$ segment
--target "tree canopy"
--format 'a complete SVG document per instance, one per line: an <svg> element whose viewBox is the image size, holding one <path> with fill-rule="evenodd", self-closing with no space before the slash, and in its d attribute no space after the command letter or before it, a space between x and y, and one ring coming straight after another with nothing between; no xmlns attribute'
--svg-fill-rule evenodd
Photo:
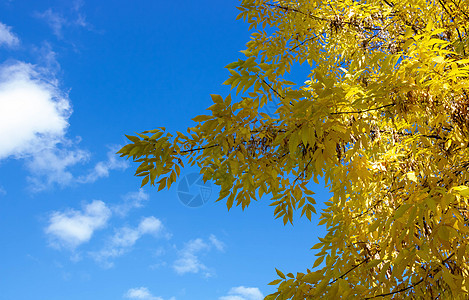
<svg viewBox="0 0 469 300"><path fill-rule="evenodd" d="M326 224L328 232L313 248L318 250L317 259L310 267L295 274L278 272L279 278L270 283L278 286L278 291L265 299L354 299L394 298L443 299L467 299L469 292L468 264L469 214L469 93L469 0L328 0L241 0L239 17L250 24L251 38L242 52L246 57L228 65L230 76L225 83L241 95L239 100L214 95L209 115L201 115L192 119L199 124L184 133L171 134L160 128L129 137L131 142L118 152L140 163L135 175L143 177L142 186L148 183L162 189L175 182L186 157L191 164L198 164L205 180L212 180L222 188L218 200L226 201L227 206L240 205L243 209L266 194L275 208L274 215L285 223L292 222L296 212L310 219L317 203L307 183L323 178L332 196L321 213L320 224ZM310 73L304 82L289 82L287 78L297 65L309 65ZM275 100L279 102L277 111L270 115L262 113L262 107Z"/></svg>

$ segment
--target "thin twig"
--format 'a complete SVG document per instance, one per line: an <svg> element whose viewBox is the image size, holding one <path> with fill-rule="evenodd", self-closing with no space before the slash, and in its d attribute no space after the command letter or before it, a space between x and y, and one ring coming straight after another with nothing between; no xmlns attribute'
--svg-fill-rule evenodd
<svg viewBox="0 0 469 300"><path fill-rule="evenodd" d="M354 266L349 270L340 276L329 283L328 285L330 285L334 283L339 279L341 279L347 275L349 273L360 266L361 265L369 260L369 258L367 258L358 264Z"/></svg>
<svg viewBox="0 0 469 300"><path fill-rule="evenodd" d="M320 21L331 22L332 24L333 20L326 18L320 17L313 15L310 13L306 13L297 9L285 6L277 5L266 3L267 6L278 8L286 11L286 12L290 11L302 14L314 20ZM360 26L358 24L351 22L346 21L342 21L343 24L351 25L357 28L360 28ZM362 26L361 29L362 28L368 30L380 30L380 28L374 27Z"/></svg>
<svg viewBox="0 0 469 300"><path fill-rule="evenodd" d="M454 2L454 0L451 0L452 3L458 8L459 12L461 12L466 18L467 19L469 20L469 15L460 8L459 5Z"/></svg>
<svg viewBox="0 0 469 300"><path fill-rule="evenodd" d="M403 292L409 289L413 288L418 285L424 281L424 278L423 278L414 284L405 288L403 288L399 290L396 291L383 294L375 295L377 296L369 297L365 298L365 300L372 299L380 297L384 297L392 295L398 293Z"/></svg>
<svg viewBox="0 0 469 300"><path fill-rule="evenodd" d="M297 177L295 179L293 182L293 184L297 181L306 170L312 161L313 159L313 157L311 157L311 158L307 164Z"/></svg>
<svg viewBox="0 0 469 300"><path fill-rule="evenodd" d="M395 106L395 103L393 103L385 105L375 108L366 109L361 111L356 111L340 112L336 112L330 114L332 115L349 114L357 114L364 113L370 111L377 110L388 107Z"/></svg>
<svg viewBox="0 0 469 300"><path fill-rule="evenodd" d="M258 79L261 79L263 82L264 83L280 98L282 99L286 99L284 97L280 95L278 91L273 88L269 83L264 80L266 79L260 78L261 77L257 74Z"/></svg>
<svg viewBox="0 0 469 300"><path fill-rule="evenodd" d="M319 35L315 36L314 36L305 40L288 51L293 51L299 47L304 45L306 42L315 40L315 39L319 38Z"/></svg>
<svg viewBox="0 0 469 300"><path fill-rule="evenodd" d="M203 150L213 148L218 146L220 145L216 144L215 145L204 147L203 147L192 149L187 150L179 151L180 154L190 153L191 152Z"/></svg>
<svg viewBox="0 0 469 300"><path fill-rule="evenodd" d="M391 3L386 0L383 0L387 5L393 8L394 6L394 5L391 1Z"/></svg>

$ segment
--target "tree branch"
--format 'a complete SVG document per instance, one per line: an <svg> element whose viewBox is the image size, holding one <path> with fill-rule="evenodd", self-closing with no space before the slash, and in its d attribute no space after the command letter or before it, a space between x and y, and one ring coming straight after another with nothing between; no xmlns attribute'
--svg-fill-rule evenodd
<svg viewBox="0 0 469 300"><path fill-rule="evenodd" d="M315 39L319 38L320 35L315 35L317 36L314 36L305 40L294 47L290 49L289 50L289 51L293 51L299 47L304 45L306 42L315 40Z"/></svg>
<svg viewBox="0 0 469 300"><path fill-rule="evenodd" d="M330 285L336 282L337 281L339 280L337 279L342 279L344 277L349 273L360 266L361 265L369 260L369 258L367 258L358 264L354 266L349 270L340 276L329 283L328 285Z"/></svg>
<svg viewBox="0 0 469 300"><path fill-rule="evenodd" d="M284 10L287 12L291 11L297 13L302 14L314 20L321 21L329 22L330 23L334 23L334 20L333 20L326 18L316 16L309 13L304 12L297 9L285 6L278 5L266 3L266 5L272 7ZM353 26L356 28L360 28L360 25L357 24L353 22L343 21L341 21L341 23ZM374 27L362 26L361 28L374 31L375 30L380 30L380 28Z"/></svg>
<svg viewBox="0 0 469 300"><path fill-rule="evenodd" d="M261 77L257 74L258 79L261 79L263 82L264 83L280 98L282 99L286 99L284 97L280 95L278 91L273 88L269 83L264 80L266 79L260 78Z"/></svg>
<svg viewBox="0 0 469 300"><path fill-rule="evenodd" d="M202 150L213 148L218 146L220 145L216 144L215 145L204 147L203 147L192 149L180 151L178 152L181 154L189 153Z"/></svg>
<svg viewBox="0 0 469 300"><path fill-rule="evenodd" d="M412 288L413 288L418 285L424 281L424 278L423 278L414 284L405 288L403 288L399 290L396 291L383 294L375 295L377 296L369 297L365 298L365 300L372 299L380 297L384 297L392 295L398 293L403 292Z"/></svg>
<svg viewBox="0 0 469 300"><path fill-rule="evenodd" d="M293 182L293 184L297 181L306 170L312 161L313 159L313 157L311 157L311 158L307 164L297 177L295 179Z"/></svg>
<svg viewBox="0 0 469 300"><path fill-rule="evenodd" d="M386 4L392 8L394 7L394 4L391 2L386 1L388 0L383 0Z"/></svg>
<svg viewBox="0 0 469 300"><path fill-rule="evenodd" d="M415 287L421 283L426 279L424 277L417 282L412 285L409 286L392 292L381 294L371 297L364 298L366 299L364 300L372 299L380 297L384 297L392 295L398 293L403 292L410 289ZM454 253L453 253L450 255L440 263L444 264L443 265L454 256Z"/></svg>
<svg viewBox="0 0 469 300"><path fill-rule="evenodd" d="M391 104L384 105L376 108L372 108L359 111L355 111L341 112L334 112L330 114L332 115L349 114L358 114L370 111L377 110L388 107L395 106L395 103L391 103Z"/></svg>

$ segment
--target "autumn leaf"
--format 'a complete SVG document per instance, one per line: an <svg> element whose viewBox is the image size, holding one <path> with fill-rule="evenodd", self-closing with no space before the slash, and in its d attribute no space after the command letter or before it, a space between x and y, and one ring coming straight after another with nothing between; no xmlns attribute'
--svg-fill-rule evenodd
<svg viewBox="0 0 469 300"><path fill-rule="evenodd" d="M292 224L296 213L310 220L318 207L316 201L324 205L319 217L329 232L312 247L319 259L307 266L301 276L287 275L276 269L278 278L271 282L278 290L265 299L337 299L339 295L345 299L466 299L469 290L467 244L469 237L469 171L469 7L469 0L455 1L382 0L272 1L241 0L239 18L248 22L251 36L241 59L226 66L230 75L225 82L238 97L213 95L209 114L194 117L197 125L174 137L163 128L148 131L153 135L127 136L130 142L117 153L140 164L135 175L143 177L142 185L158 183L158 189L169 188L179 175L184 161L198 165L205 178L220 186L220 197L230 210L233 206L248 207L253 200L270 201L275 219ZM329 200L313 197L312 182L319 183L318 177L323 179L332 196ZM276 103L276 114L267 114L264 107ZM309 70L304 78L297 70Z"/></svg>

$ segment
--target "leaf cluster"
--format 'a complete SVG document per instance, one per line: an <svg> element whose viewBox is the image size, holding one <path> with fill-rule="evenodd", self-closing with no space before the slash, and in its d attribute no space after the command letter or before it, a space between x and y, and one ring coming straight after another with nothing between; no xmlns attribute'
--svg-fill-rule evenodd
<svg viewBox="0 0 469 300"><path fill-rule="evenodd" d="M171 185L179 174L183 158L199 166L205 180L212 180L222 188L218 199L226 202L228 209L236 204L243 208L268 193L276 218L281 218L285 224L293 221L293 214L299 213L310 219L315 210L314 192L308 188L308 183L323 178L333 196L321 213L320 224L326 224L328 232L313 248L319 250L317 260L303 273L285 275L277 269L278 278L271 283L279 290L265 299L372 299L376 298L463 299L468 298L469 178L469 36L469 0L412 0L330 1L242 0L239 17L250 24L251 38L242 52L246 58L227 65L230 75L225 83L243 95L239 101L212 94L213 105L209 108L210 114L193 118L199 124L174 137L160 129L129 137L131 143L118 152L140 164L135 175L143 177L142 184L158 184L160 189ZM302 84L284 79L294 66L307 64L312 71ZM262 107L275 100L279 102L275 116L262 113Z"/></svg>

